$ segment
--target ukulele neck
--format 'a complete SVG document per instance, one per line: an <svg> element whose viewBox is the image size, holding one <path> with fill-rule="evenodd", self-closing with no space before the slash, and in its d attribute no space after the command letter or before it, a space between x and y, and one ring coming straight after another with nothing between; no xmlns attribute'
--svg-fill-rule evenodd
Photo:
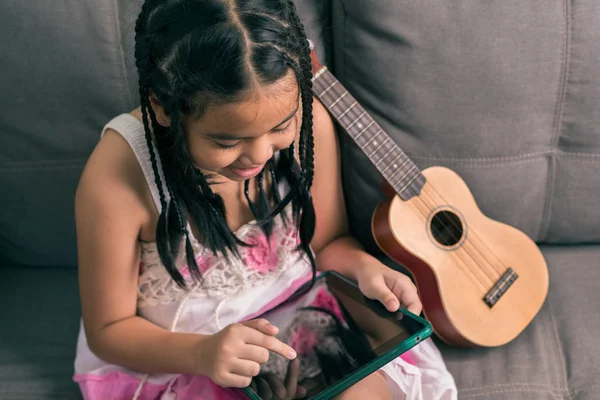
<svg viewBox="0 0 600 400"><path fill-rule="evenodd" d="M366 111L330 71L325 67L321 67L313 78L313 91L337 122L348 134L370 160L387 182L402 199L406 200L419 195L426 179L419 169L392 139Z"/></svg>

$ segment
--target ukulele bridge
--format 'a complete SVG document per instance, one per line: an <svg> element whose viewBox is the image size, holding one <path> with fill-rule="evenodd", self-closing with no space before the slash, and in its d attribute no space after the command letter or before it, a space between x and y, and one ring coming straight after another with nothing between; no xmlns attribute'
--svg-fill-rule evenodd
<svg viewBox="0 0 600 400"><path fill-rule="evenodd" d="M499 299L503 296L511 285L515 282L518 277L518 275L512 268L508 268L500 278L488 292L482 300L491 308L496 304Z"/></svg>

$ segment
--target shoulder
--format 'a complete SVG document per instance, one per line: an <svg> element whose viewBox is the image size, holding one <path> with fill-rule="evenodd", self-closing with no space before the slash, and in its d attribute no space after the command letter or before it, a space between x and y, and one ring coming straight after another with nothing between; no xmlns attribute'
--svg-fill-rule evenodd
<svg viewBox="0 0 600 400"><path fill-rule="evenodd" d="M313 135L320 138L323 137L331 137L335 136L335 131L334 122L331 116L323 104L315 97L313 99Z"/></svg>
<svg viewBox="0 0 600 400"><path fill-rule="evenodd" d="M147 219L153 205L147 184L141 167L129 143L116 131L109 128L93 150L84 168L79 181L75 197L77 217L80 218L84 215L92 215L102 213L118 214L122 212L129 215L134 223L141 225Z"/></svg>
<svg viewBox="0 0 600 400"><path fill-rule="evenodd" d="M315 153L315 160L326 158L330 158L333 160L337 160L339 149L334 121L330 114L323 104L318 99L314 98L313 105L313 129Z"/></svg>

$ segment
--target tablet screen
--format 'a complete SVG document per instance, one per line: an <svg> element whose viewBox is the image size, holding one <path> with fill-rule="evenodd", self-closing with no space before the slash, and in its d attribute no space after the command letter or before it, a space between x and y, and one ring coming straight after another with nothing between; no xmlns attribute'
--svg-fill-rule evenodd
<svg viewBox="0 0 600 400"><path fill-rule="evenodd" d="M306 391L306 399L317 395L330 386L356 371L387 351L403 343L425 327L421 322L401 312L389 313L380 302L366 298L354 284L335 273L326 273L319 277L312 288L303 287L296 293L300 293L294 300L267 312L262 316L279 328L277 338L293 347L298 355L297 381ZM262 365L260 374L251 387L261 398L261 387L271 393L271 388L264 388L269 383L284 383L290 376L290 361L275 353L271 353L269 361Z"/></svg>

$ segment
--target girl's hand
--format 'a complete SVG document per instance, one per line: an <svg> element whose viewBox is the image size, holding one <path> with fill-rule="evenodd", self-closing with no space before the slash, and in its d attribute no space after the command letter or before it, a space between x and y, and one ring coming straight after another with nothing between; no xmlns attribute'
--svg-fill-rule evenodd
<svg viewBox="0 0 600 400"><path fill-rule="evenodd" d="M197 360L202 375L208 376L213 382L223 387L233 387L242 388L247 387L251 384L252 378L258 375L260 371L260 364L266 363L269 359L269 351L275 352L290 360L296 359L296 352L290 347L274 337L279 332L277 328L264 319L258 319L230 325L219 332L204 339L199 345L201 357Z"/></svg>
<svg viewBox="0 0 600 400"><path fill-rule="evenodd" d="M356 274L359 287L362 293L367 297L371 299L380 301L388 311L393 312L397 311L401 305L406 308L411 312L417 315L421 314L422 305L417 292L417 289L408 276L390 268L379 262L363 266Z"/></svg>
<svg viewBox="0 0 600 400"><path fill-rule="evenodd" d="M306 394L306 390L298 384L300 365L299 360L296 358L290 362L286 376L283 382L278 379L274 374L268 374L260 375L254 378L250 386L254 392L258 394L262 400L291 400L304 398Z"/></svg>

